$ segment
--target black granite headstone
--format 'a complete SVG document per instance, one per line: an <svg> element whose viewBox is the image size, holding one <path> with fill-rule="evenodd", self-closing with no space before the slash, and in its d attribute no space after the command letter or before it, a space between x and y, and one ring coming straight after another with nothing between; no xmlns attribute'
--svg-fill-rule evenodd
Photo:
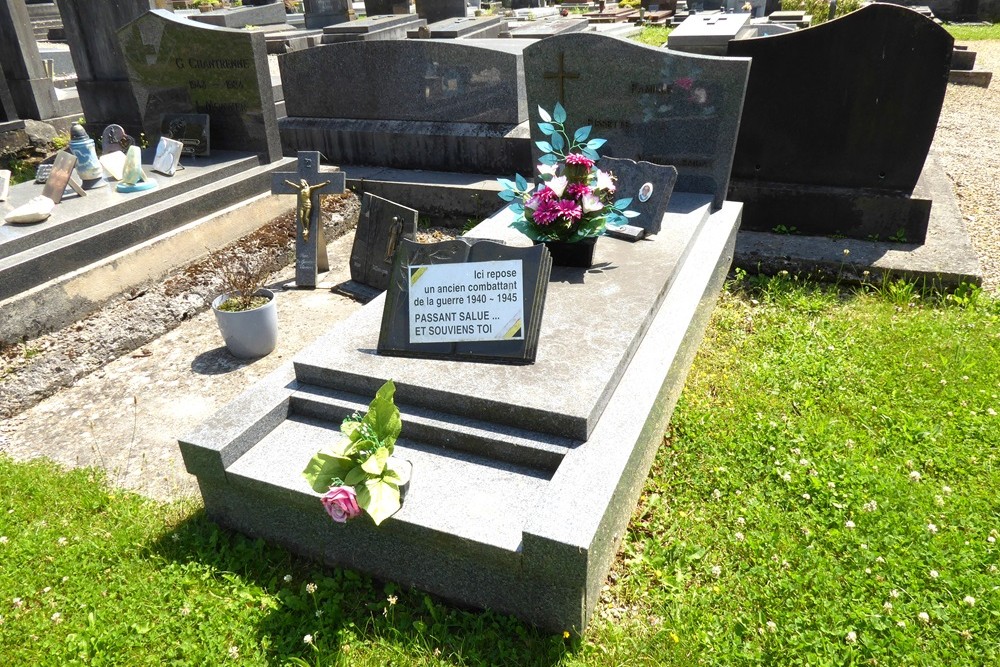
<svg viewBox="0 0 1000 667"><path fill-rule="evenodd" d="M267 163L279 159L281 151L264 35L258 32L199 25L164 10L154 10L118 30L133 90L143 114L143 123L147 136L159 134L162 115L174 113L204 113L210 116L213 148L257 152Z"/></svg>
<svg viewBox="0 0 1000 667"><path fill-rule="evenodd" d="M387 290L389 283L389 278L396 252L403 239L415 240L419 213L415 210L369 193L364 193L350 260L351 280L381 291Z"/></svg>
<svg viewBox="0 0 1000 667"><path fill-rule="evenodd" d="M611 172L617 178L615 199L630 197L632 201L627 208L640 214L629 220L629 225L642 227L647 235L658 233L677 179L677 171L675 167L635 161L625 158L603 158L595 165L602 170Z"/></svg>
<svg viewBox="0 0 1000 667"><path fill-rule="evenodd" d="M296 263L295 286L299 288L316 288L318 273L329 271L329 262L321 217L320 194L343 194L346 182L346 175L338 169L321 170L322 155L316 151L299 151L297 172L272 173L272 194L295 194L299 197L296 212Z"/></svg>
<svg viewBox="0 0 1000 667"><path fill-rule="evenodd" d="M769 231L778 225L795 226L800 233L845 235L863 239L875 236L886 239L902 232L908 242L924 241L930 202L909 198L920 174L936 128L948 82L953 39L941 26L909 9L880 2L818 26L786 34L730 42L728 54L753 58L732 175L731 199L745 203L742 228Z"/></svg>
<svg viewBox="0 0 1000 667"><path fill-rule="evenodd" d="M461 238L439 243L422 245L405 239L397 252L386 297L378 346L378 354L521 364L534 363L552 260L544 245L514 247L492 242Z"/></svg>

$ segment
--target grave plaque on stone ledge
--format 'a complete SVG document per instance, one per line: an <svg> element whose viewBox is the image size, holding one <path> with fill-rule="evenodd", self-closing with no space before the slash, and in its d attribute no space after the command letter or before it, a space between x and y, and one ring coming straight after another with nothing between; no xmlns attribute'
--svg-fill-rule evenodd
<svg viewBox="0 0 1000 667"><path fill-rule="evenodd" d="M369 299L389 287L389 277L397 250L404 239L416 240L418 211L366 192L363 199L350 260L351 279L374 290Z"/></svg>
<svg viewBox="0 0 1000 667"><path fill-rule="evenodd" d="M164 10L156 10L143 15L118 31L132 86L142 112L144 130L149 137L159 135L161 118L164 114L187 113L204 113L210 116L214 149L257 152L268 163L282 157L264 37L263 33L199 25Z"/></svg>
<svg viewBox="0 0 1000 667"><path fill-rule="evenodd" d="M616 199L631 197L632 201L627 208L639 213L638 217L630 219L629 225L641 227L648 236L658 233L677 179L677 171L675 167L635 161L625 158L608 158L604 157L595 165L602 170L611 172L617 180L615 194Z"/></svg>
<svg viewBox="0 0 1000 667"><path fill-rule="evenodd" d="M378 353L401 356L515 363L534 363L541 320L552 260L545 246L514 247L492 242L461 238L434 244L419 244L405 239L397 254L387 293L378 345Z"/></svg>

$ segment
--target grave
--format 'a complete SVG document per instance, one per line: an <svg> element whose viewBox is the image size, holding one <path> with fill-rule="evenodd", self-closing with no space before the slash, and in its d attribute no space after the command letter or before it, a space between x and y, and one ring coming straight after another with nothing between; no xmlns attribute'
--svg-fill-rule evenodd
<svg viewBox="0 0 1000 667"><path fill-rule="evenodd" d="M418 38L449 39L469 39L498 38L501 32L507 31L507 23L504 18L493 16L484 17L467 17L451 18L408 31L406 36L411 39Z"/></svg>
<svg viewBox="0 0 1000 667"><path fill-rule="evenodd" d="M692 15L685 19L667 38L667 47L673 50L706 55L723 56L727 55L729 40L738 39L747 34L752 28L750 22L751 16L748 12L747 13L729 14Z"/></svg>
<svg viewBox="0 0 1000 667"><path fill-rule="evenodd" d="M417 211L370 193L365 192L363 198L349 264L352 280L336 288L365 302L370 301L387 289L395 255L400 243L404 239L416 240L418 217Z"/></svg>
<svg viewBox="0 0 1000 667"><path fill-rule="evenodd" d="M449 18L460 17L465 17L467 14L467 4L466 0L415 0L415 4L416 14L421 18L426 20L428 24L435 23Z"/></svg>
<svg viewBox="0 0 1000 667"><path fill-rule="evenodd" d="M118 32L132 87L141 112L145 133L150 137L159 136L163 114L209 114L213 148L255 152L268 163L281 157L273 93L263 33L205 26L174 16L170 11L154 10L125 25Z"/></svg>
<svg viewBox="0 0 1000 667"><path fill-rule="evenodd" d="M418 39L331 44L279 56L287 116L279 121L285 152L318 149L332 162L341 165L366 165L412 169L497 174L522 170L530 158L526 131L518 127L527 117L520 53L524 42L500 39L448 40ZM330 63L350 63L350 67Z"/></svg>
<svg viewBox="0 0 1000 667"><path fill-rule="evenodd" d="M552 267L533 363L519 365L379 355L394 315L384 295L322 336L287 365L237 399L179 442L187 469L198 478L208 517L230 528L282 544L307 557L416 587L464 604L513 614L553 632L583 633L640 492L730 262L742 206L714 200L717 183L699 193L673 192L659 232L639 242L599 237L593 269ZM376 390L391 376L404 426L394 454L412 463L413 473L401 510L377 528L366 518L334 526L301 472L318 449L337 440L340 420L357 410L364 410ZM690 75L693 62L702 81L720 95L714 127L730 129L710 151L732 154L748 62L673 54L604 37L594 42L581 33L542 41L563 40L572 65L603 118L627 120L635 136L659 122L636 113L636 105L620 96L634 84L632 75L620 83L608 66L620 60L625 68L650 59L644 77L671 66L669 74ZM513 215L507 207L467 235L479 239L502 239L515 247L532 244L509 226ZM554 63L536 66L541 97L529 96L530 107L551 106L553 81L541 77ZM722 94L724 84L738 87Z"/></svg>
<svg viewBox="0 0 1000 667"><path fill-rule="evenodd" d="M78 117L81 107L75 92L59 90L55 87L43 64L23 0L0 0L0 64L13 110L5 110L8 120L15 118L51 121L59 119L68 120L68 116ZM4 101L5 109L8 102Z"/></svg>
<svg viewBox="0 0 1000 667"><path fill-rule="evenodd" d="M321 43L325 45L348 42L394 40L405 39L408 31L416 29L426 24L423 20L413 14L387 16L385 15L371 16L361 20L324 27Z"/></svg>
<svg viewBox="0 0 1000 667"><path fill-rule="evenodd" d="M366 16L373 17L378 15L401 14L409 14L409 2L406 0L365 0L364 4Z"/></svg>
<svg viewBox="0 0 1000 667"><path fill-rule="evenodd" d="M304 24L306 29L310 30L323 28L327 26L353 20L355 16L351 3L346 0L304 0Z"/></svg>
<svg viewBox="0 0 1000 667"><path fill-rule="evenodd" d="M576 17L557 17L552 19L519 22L511 25L509 31L511 37L525 39L541 39L557 35L585 31L589 26L589 22L586 18Z"/></svg>
<svg viewBox="0 0 1000 667"><path fill-rule="evenodd" d="M729 54L754 58L728 196L745 204L743 226L749 230L768 231L781 227L809 235L835 235L863 239L924 241L932 201L911 196L931 145L946 90L953 39L944 29L907 8L879 3L815 27L786 34L730 42Z"/></svg>
<svg viewBox="0 0 1000 667"><path fill-rule="evenodd" d="M242 29L247 25L266 26L286 23L286 14L284 5L280 3L255 6L247 6L217 10L206 13L198 13L189 15L189 19L202 23L219 27Z"/></svg>
<svg viewBox="0 0 1000 667"><path fill-rule="evenodd" d="M717 58L657 49L623 39L589 33L554 36L534 43L523 50L527 95L550 111L558 100L568 112L567 127L593 126L592 136L608 139L603 154L677 167L678 172L677 191L712 194L715 207L720 207L726 197L737 133L750 62L747 58ZM528 108L533 133L539 120L537 105ZM584 68L581 63L596 61L603 63L600 71Z"/></svg>

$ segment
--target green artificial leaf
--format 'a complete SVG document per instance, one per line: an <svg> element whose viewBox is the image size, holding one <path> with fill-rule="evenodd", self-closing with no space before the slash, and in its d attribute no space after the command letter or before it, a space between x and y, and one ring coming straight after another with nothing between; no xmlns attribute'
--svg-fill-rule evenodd
<svg viewBox="0 0 1000 667"><path fill-rule="evenodd" d="M557 102L555 105L552 116L552 120L559 124L565 123L566 119L566 112L561 103Z"/></svg>
<svg viewBox="0 0 1000 667"><path fill-rule="evenodd" d="M371 426L381 445L389 448L391 454L391 449L402 428L402 424L398 410L393 401L395 387L392 380L388 380L378 391L370 405L364 421Z"/></svg>
<svg viewBox="0 0 1000 667"><path fill-rule="evenodd" d="M342 479L346 485L355 487L365 481L369 478L368 473L365 472L363 468L359 465L350 470Z"/></svg>
<svg viewBox="0 0 1000 667"><path fill-rule="evenodd" d="M580 128L575 131L574 136L574 142L582 142L586 140L592 130L592 126L588 125Z"/></svg>
<svg viewBox="0 0 1000 667"><path fill-rule="evenodd" d="M398 459L390 458L386 463L386 473L383 479L395 483L399 486L403 486L409 481L412 468L408 463Z"/></svg>
<svg viewBox="0 0 1000 667"><path fill-rule="evenodd" d="M553 145L546 141L539 140L535 142L535 143L539 150L546 154L553 153ZM560 135L556 134L552 138L554 141Z"/></svg>
<svg viewBox="0 0 1000 667"><path fill-rule="evenodd" d="M595 151L600 148L605 144L607 140L599 138L595 138L588 141L586 145L587 148Z"/></svg>
<svg viewBox="0 0 1000 667"><path fill-rule="evenodd" d="M396 484L379 479L369 479L357 492L357 499L359 506L369 514L376 526L399 510L401 506L399 495L399 488Z"/></svg>
<svg viewBox="0 0 1000 667"><path fill-rule="evenodd" d="M632 201L632 197L626 197L628 198L623 198L616 201L613 206L617 210L621 211L625 209L630 205Z"/></svg>
<svg viewBox="0 0 1000 667"><path fill-rule="evenodd" d="M538 123L539 130L544 134L548 136L553 134L557 131L555 127L550 123L544 122L542 123Z"/></svg>
<svg viewBox="0 0 1000 667"><path fill-rule="evenodd" d="M361 427L361 422L347 417L342 423L340 429L342 433L350 438L350 441L355 441L361 437L360 429Z"/></svg>
<svg viewBox="0 0 1000 667"><path fill-rule="evenodd" d="M385 468L390 453L386 447L380 447L369 457L361 465L362 469L368 474L377 476L382 474Z"/></svg>
<svg viewBox="0 0 1000 667"><path fill-rule="evenodd" d="M354 464L350 459L323 452L319 452L310 460L302 474L309 483L313 490L319 493L325 493L330 487L334 479L344 479Z"/></svg>
<svg viewBox="0 0 1000 667"><path fill-rule="evenodd" d="M528 190L528 185L527 181L524 177L517 173L516 178L516 182L517 190L521 192Z"/></svg>
<svg viewBox="0 0 1000 667"><path fill-rule="evenodd" d="M552 144L553 148L555 152L562 151L565 147L565 141L563 135L559 133L557 133L551 136Z"/></svg>
<svg viewBox="0 0 1000 667"><path fill-rule="evenodd" d="M546 123L551 122L552 118L548 112L540 106L538 108L539 115L542 121Z"/></svg>

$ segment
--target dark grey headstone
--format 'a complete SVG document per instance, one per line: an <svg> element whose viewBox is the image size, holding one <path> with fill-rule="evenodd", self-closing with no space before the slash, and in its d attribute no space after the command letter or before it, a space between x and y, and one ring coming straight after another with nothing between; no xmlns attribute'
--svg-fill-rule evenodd
<svg viewBox="0 0 1000 667"><path fill-rule="evenodd" d="M611 172L617 179L615 195L616 199L629 197L633 200L627 208L640 214L638 217L629 219L629 224L643 228L646 234L654 234L658 233L677 179L677 169L673 166L658 165L642 161L638 162L624 158L603 158L596 164L600 169Z"/></svg>
<svg viewBox="0 0 1000 667"><path fill-rule="evenodd" d="M458 17L463 17L467 15L467 5L466 0L416 0L416 11L417 15L424 19L430 24L449 18Z"/></svg>
<svg viewBox="0 0 1000 667"><path fill-rule="evenodd" d="M297 172L277 172L272 174L271 194L297 194L297 203L295 219L296 231L296 263L295 282L297 288L316 288L318 273L329 271L329 262L321 217L320 195L343 194L346 183L346 175L338 169L326 170L321 169L322 155L317 151L299 151ZM302 199L302 180L312 189L306 204Z"/></svg>
<svg viewBox="0 0 1000 667"><path fill-rule="evenodd" d="M317 29L351 20L354 16L351 0L304 0L304 20L305 28L310 30Z"/></svg>
<svg viewBox="0 0 1000 667"><path fill-rule="evenodd" d="M366 192L363 198L350 259L351 280L381 291L387 290L396 252L403 239L416 240L418 217L418 211Z"/></svg>
<svg viewBox="0 0 1000 667"><path fill-rule="evenodd" d="M371 17L380 15L401 14L409 14L409 4L408 0L365 0L364 4L366 16Z"/></svg>
<svg viewBox="0 0 1000 667"><path fill-rule="evenodd" d="M489 361L511 363L531 363L535 360L539 331L552 261L545 246L515 247L493 242L461 238L455 240L422 245L405 239L397 253L386 296L378 345L378 353L398 356ZM423 266L451 265L465 263L469 278L454 283L455 292L427 286ZM503 262L502 271L507 273L515 262L520 284L505 276L490 277L491 262ZM429 342L417 340L421 336L454 339L449 341Z"/></svg>
<svg viewBox="0 0 1000 667"><path fill-rule="evenodd" d="M133 89L142 111L146 135L152 136L159 132L161 116L174 113L206 113L210 116L213 148L255 152L268 162L280 159L281 151L264 37L262 33L198 25L162 9L148 13L118 30Z"/></svg>
<svg viewBox="0 0 1000 667"><path fill-rule="evenodd" d="M908 241L923 241L928 220L912 216L913 203L906 198L915 186L933 138L947 86L953 39L944 29L908 8L878 3L816 27L776 36L730 42L729 53L754 59L732 173L735 199L745 202L743 228L771 231L775 225L796 226L800 233L890 238L902 228ZM863 216L854 198L881 192L887 199L874 216ZM810 208L792 210L773 218L782 198L809 202L803 188L816 188ZM895 223L890 210L897 204L901 209Z"/></svg>
<svg viewBox="0 0 1000 667"><path fill-rule="evenodd" d="M189 18L198 22L220 27L241 29L248 25L256 26L282 24L286 22L286 14L284 5L279 3L256 6L250 6L219 10L206 13L191 14Z"/></svg>
<svg viewBox="0 0 1000 667"><path fill-rule="evenodd" d="M567 126L571 131L590 124L593 128L591 136L607 139L601 154L676 166L679 173L677 187L681 191L712 194L715 208L720 207L726 195L750 63L749 59L716 58L657 49L622 39L589 33L577 33L544 39L524 48L524 66L533 141L545 139L538 128L538 105L550 112L559 100L568 112Z"/></svg>
<svg viewBox="0 0 1000 667"><path fill-rule="evenodd" d="M520 70L522 45L503 40L440 41L436 40L403 40L335 44L289 53L279 57L287 116L294 117L493 123L516 125L528 117ZM330 63L350 63L350 66L331 66Z"/></svg>

